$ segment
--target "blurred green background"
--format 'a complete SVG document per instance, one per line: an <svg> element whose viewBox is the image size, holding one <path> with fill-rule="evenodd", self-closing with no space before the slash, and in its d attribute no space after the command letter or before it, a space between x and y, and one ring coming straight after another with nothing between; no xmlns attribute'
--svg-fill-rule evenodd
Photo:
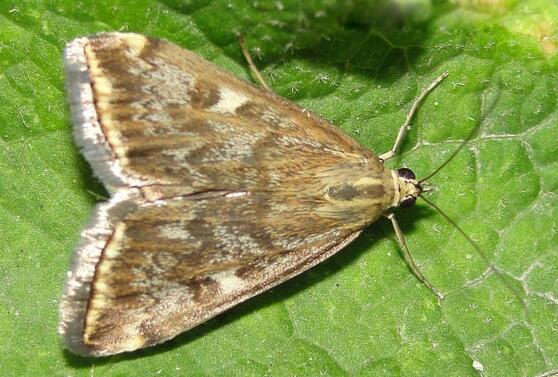
<svg viewBox="0 0 558 377"><path fill-rule="evenodd" d="M0 376L214 376L547 376L558 370L558 173L558 4L555 0L351 1L258 0L66 1L0 1ZM251 78L235 36L244 33L254 59L275 92L323 116L378 154L390 148L415 95L445 69L451 75L429 96L416 118L400 157L389 166L410 166L419 177L427 175L457 147L468 131L480 122L480 131L456 160L430 181L436 189L429 198L447 211L478 244L500 273L495 274L450 225L423 203L398 215L412 253L423 273L448 296L441 303L415 278L403 260L389 223L382 220L364 232L358 240L325 263L159 347L103 359L84 359L63 351L56 333L58 304L71 252L95 203L107 195L72 142L61 56L64 45L76 36L113 30L138 32L171 40L245 79ZM528 309L526 313L510 287L520 294Z"/></svg>

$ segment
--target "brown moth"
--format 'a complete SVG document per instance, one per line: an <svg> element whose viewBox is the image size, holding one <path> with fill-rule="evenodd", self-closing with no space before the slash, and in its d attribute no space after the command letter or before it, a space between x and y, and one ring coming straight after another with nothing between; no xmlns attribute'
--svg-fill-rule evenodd
<svg viewBox="0 0 558 377"><path fill-rule="evenodd" d="M106 33L71 41L64 54L71 111L76 143L112 196L109 201L97 206L75 252L61 304L59 330L69 351L82 355L105 356L161 343L276 285L323 261L355 239L365 227L386 214L399 229L389 208L412 204L423 188L408 169L393 170L385 168L383 162L394 155L402 141L417 103L446 75L442 75L418 98L391 151L378 157L328 122L277 96L234 77L196 55L168 42L136 34ZM412 264L413 271L432 288Z"/></svg>

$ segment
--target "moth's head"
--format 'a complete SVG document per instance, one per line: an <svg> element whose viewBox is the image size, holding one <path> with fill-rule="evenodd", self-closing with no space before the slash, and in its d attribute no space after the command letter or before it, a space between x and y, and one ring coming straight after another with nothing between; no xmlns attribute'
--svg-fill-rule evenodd
<svg viewBox="0 0 558 377"><path fill-rule="evenodd" d="M399 195L396 206L406 208L411 207L415 204L417 196L418 198L424 190L422 186L420 181L417 180L415 175L413 171L407 168L401 168L394 172L397 178L397 182L396 187L398 187Z"/></svg>

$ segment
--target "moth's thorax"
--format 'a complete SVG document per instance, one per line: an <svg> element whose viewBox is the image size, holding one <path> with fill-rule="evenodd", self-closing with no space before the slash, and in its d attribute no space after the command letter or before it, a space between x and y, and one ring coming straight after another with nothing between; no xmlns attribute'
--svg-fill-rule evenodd
<svg viewBox="0 0 558 377"><path fill-rule="evenodd" d="M391 170L392 182L394 189L394 193L393 200L390 207L400 207L398 206L408 207L412 205L416 199L422 192L422 188L418 180L413 177L409 177L401 174L401 169L397 170Z"/></svg>
<svg viewBox="0 0 558 377"><path fill-rule="evenodd" d="M325 185L323 190L325 202L322 210L335 218L347 218L347 223L356 224L363 226L374 221L392 206L393 199L396 194L390 170L385 168L380 160L374 156L360 163L348 166L337 166L324 181Z"/></svg>

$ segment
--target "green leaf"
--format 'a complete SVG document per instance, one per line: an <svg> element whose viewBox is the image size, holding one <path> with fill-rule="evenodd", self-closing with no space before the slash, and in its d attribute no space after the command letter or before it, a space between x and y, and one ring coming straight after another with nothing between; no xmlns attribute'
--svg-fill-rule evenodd
<svg viewBox="0 0 558 377"><path fill-rule="evenodd" d="M240 1L198 0L70 1L0 2L0 376L68 375L73 376L181 375L196 376L228 375L437 376L542 376L558 370L558 111L558 5L555 0L443 1L439 0L327 1L318 0ZM404 261L388 222L382 220L365 231L357 241L321 265L163 345L130 354L101 359L84 359L63 351L56 333L58 303L72 249L99 195L107 196L73 143L63 83L62 49L73 37L111 30L133 31L168 39L192 50L234 74L248 79L250 74L240 52L235 33L243 33L265 78L276 92L325 117L377 153L388 151L417 93L445 69L451 74L422 105L400 156L388 165L412 167L419 177L427 175L455 149L472 128L480 122L480 132L456 158L430 182L435 190L429 198L446 211L479 245L494 269L438 214L420 200L415 209L396 211L413 256L423 273L447 296L441 303L412 273Z"/></svg>

